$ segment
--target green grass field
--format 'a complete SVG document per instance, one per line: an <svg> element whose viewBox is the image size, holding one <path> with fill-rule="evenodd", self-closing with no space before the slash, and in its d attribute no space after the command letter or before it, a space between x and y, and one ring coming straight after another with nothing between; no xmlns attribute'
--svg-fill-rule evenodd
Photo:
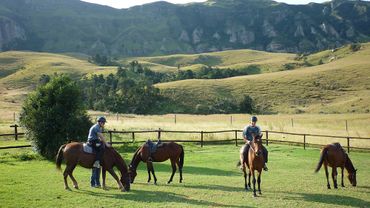
<svg viewBox="0 0 370 208"><path fill-rule="evenodd" d="M243 188L243 179L241 171L236 166L240 147L236 147L232 145L206 146L202 148L189 144L185 144L184 183L178 184L179 174L175 175L173 184L167 185L166 182L170 175L170 165L169 161L155 165L156 174L158 179L158 185L146 184L147 177L146 168L141 162L135 183L131 187L131 191L127 193L120 192L109 174L108 179L109 191L89 187L90 170L77 167L74 174L80 186L80 190L65 191L63 184L62 173L56 170L54 162L42 160L29 150L4 150L0 152L0 195L1 207L329 207L370 207L369 187L370 161L368 153L360 153L354 152L349 155L358 171L357 177L358 187L349 186L349 181L345 178L345 188L327 190L323 168L317 175L313 173L319 158L319 149L310 149L304 150L299 147L277 145L273 144L268 147L270 153L269 172L262 173L262 196L252 199L252 192L246 192ZM135 149L134 145L117 148L128 164Z"/></svg>

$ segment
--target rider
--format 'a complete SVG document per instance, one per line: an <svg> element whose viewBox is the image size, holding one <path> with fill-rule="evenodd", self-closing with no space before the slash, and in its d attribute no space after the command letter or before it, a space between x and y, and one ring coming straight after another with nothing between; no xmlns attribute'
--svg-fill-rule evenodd
<svg viewBox="0 0 370 208"><path fill-rule="evenodd" d="M96 124L91 127L89 131L88 139L88 143L92 146L96 155L95 161L93 165L92 175L91 180L91 185L95 187L96 186L100 186L99 180L100 170L100 164L102 155L104 150L104 146L110 147L110 146L106 141L102 133L106 121L105 117L99 117Z"/></svg>
<svg viewBox="0 0 370 208"><path fill-rule="evenodd" d="M252 134L258 135L262 132L261 131L260 127L256 125L257 120L258 120L256 116L252 116L251 119L251 124L246 126L245 127L243 131L243 138L246 144L243 148L243 152L249 153L248 152L250 147L250 143L253 139ZM268 153L267 149L263 146L262 146L264 158L265 158L264 170L267 171L268 171L266 164L268 161Z"/></svg>

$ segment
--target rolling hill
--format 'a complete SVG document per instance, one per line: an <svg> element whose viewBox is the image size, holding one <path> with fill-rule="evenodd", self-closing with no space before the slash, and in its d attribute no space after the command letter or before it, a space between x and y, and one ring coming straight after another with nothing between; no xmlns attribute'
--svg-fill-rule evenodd
<svg viewBox="0 0 370 208"><path fill-rule="evenodd" d="M248 95L252 97L261 111L267 113L323 113L370 112L370 43L362 44L362 49L356 52L351 52L347 46L335 51L325 51L306 57L306 61L317 62L317 60L323 60L324 64L287 71L254 75L236 77L219 80L187 80L157 84L163 95L169 97L175 101L182 108L176 109L180 112L187 112L199 105L210 106L218 99L226 97L241 100L244 95Z"/></svg>
<svg viewBox="0 0 370 208"><path fill-rule="evenodd" d="M187 80L156 84L163 95L174 100L175 105L163 110L163 112L181 112L186 113L193 112L196 105L210 106L218 100L224 98L232 98L238 101L245 95L250 95L263 113L324 113L369 112L370 94L370 43L362 44L360 50L354 51L347 46L333 50L324 51L306 56L298 56L294 54L272 53L248 50L234 50L221 52L187 55L177 55L150 57L140 57L136 58L141 63L147 64L156 70L166 72L177 70L179 64L181 70L190 69L196 69L200 66L205 65L223 68L234 68L245 67L249 65L258 65L263 69L260 74L213 80ZM3 110L13 112L19 110L22 101L27 94L34 89L42 74L64 73L69 74L77 80L87 74L107 74L116 72L116 67L103 67L94 65L84 60L85 56L77 54L66 55L45 53L10 51L0 53L0 105ZM295 64L298 69L281 71L288 64ZM313 65L305 68L304 65ZM130 60L126 59L121 62Z"/></svg>

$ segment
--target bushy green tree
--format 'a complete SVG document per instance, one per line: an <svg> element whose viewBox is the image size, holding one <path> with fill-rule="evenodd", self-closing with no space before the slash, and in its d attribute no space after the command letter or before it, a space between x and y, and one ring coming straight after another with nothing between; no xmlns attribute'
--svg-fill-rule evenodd
<svg viewBox="0 0 370 208"><path fill-rule="evenodd" d="M239 108L241 113L251 113L255 112L255 108L253 99L248 95L245 95L242 100L239 104Z"/></svg>
<svg viewBox="0 0 370 208"><path fill-rule="evenodd" d="M86 140L89 128L92 124L86 112L78 85L68 77L64 75L56 75L47 83L38 87L33 93L29 94L23 104L20 119L21 124L26 130L28 138L32 140L35 147L41 155L49 159L54 158L60 145L61 145L71 140L76 141Z"/></svg>

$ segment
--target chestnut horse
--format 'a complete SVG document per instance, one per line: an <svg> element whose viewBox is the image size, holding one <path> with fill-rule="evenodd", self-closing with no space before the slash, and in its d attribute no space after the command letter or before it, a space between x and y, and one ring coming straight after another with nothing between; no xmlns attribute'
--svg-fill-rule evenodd
<svg viewBox="0 0 370 208"><path fill-rule="evenodd" d="M73 182L74 188L78 189L78 185L75 179L72 174L77 164L83 167L88 168L92 168L95 160L95 154L91 154L83 152L83 143L73 142L61 146L57 154L56 161L56 165L57 169L61 170L61 164L64 158L66 162L66 167L63 174L64 177L65 189L70 190L67 182L67 178L69 175ZM102 157L102 168L103 188L106 189L105 180L107 170L110 173L118 183L119 187L122 191L129 191L130 189L129 176L127 166L125 162L118 152L114 148L110 147L105 147L103 156ZM121 174L121 179L119 179L113 169L114 166L117 167Z"/></svg>
<svg viewBox="0 0 370 208"><path fill-rule="evenodd" d="M258 173L257 179L258 185L258 194L262 194L260 187L261 179L261 175L263 167L264 167L265 159L262 152L262 134L258 135L252 135L253 139L251 143L250 142L250 147L248 153L241 151L240 154L240 161L244 175L245 183L245 189L248 190L248 187L251 188L250 181L252 175L253 179L253 196L256 197L256 186L255 188L256 182L255 171L259 172ZM247 166L249 170L249 174L247 174L246 169ZM247 176L248 178L248 185L247 182Z"/></svg>
<svg viewBox="0 0 370 208"><path fill-rule="evenodd" d="M147 164L148 178L148 184L151 179L150 171L153 175L155 185L158 182L154 172L154 168L152 162L162 162L170 159L172 168L172 173L170 178L167 184L171 183L174 175L176 171L176 165L178 166L180 174L180 178L179 182L181 183L183 179L182 176L182 170L184 162L184 151L182 145L172 142L168 143L161 143L161 146L157 148L156 152L151 154L152 161L148 161L150 155L149 146L145 144L138 148L134 154L129 167L129 174L131 178L131 183L133 183L137 174L136 170L140 162L144 162Z"/></svg>
<svg viewBox="0 0 370 208"><path fill-rule="evenodd" d="M332 143L334 144L329 144L324 147L321 151L320 159L316 169L315 172L318 172L323 164L324 164L325 172L327 180L327 187L328 189L332 188L330 186L328 174L328 166L332 167L332 177L334 184L334 188L336 189L338 188L337 183L337 167L341 168L341 186L344 187L343 176L344 168L347 170L348 174L348 178L350 182L355 187L357 183L356 178L356 171L357 171L354 167L352 162L347 154L339 143Z"/></svg>

